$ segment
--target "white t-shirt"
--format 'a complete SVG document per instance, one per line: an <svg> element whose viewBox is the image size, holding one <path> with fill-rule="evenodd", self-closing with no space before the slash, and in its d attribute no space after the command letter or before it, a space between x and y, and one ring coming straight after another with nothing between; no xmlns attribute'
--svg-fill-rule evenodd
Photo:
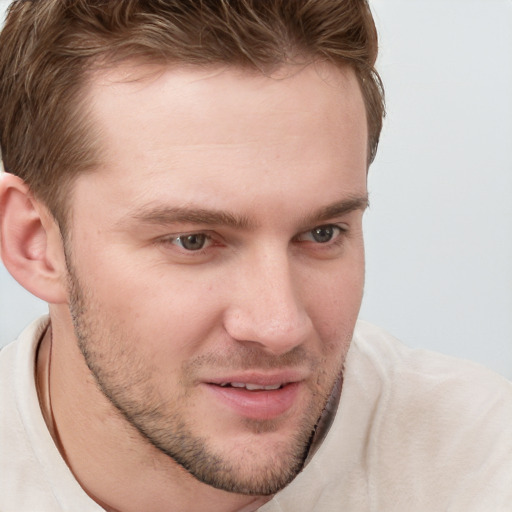
<svg viewBox="0 0 512 512"><path fill-rule="evenodd" d="M382 331L368 324L359 322L347 359L341 399L330 428L302 473L287 487L261 508L263 512L512 512L512 383L475 364L420 350L410 350ZM48 320L42 319L27 328L18 340L0 351L0 512L99 512L104 510L88 497L74 478L53 442L41 414L34 380L35 356L38 341Z"/></svg>

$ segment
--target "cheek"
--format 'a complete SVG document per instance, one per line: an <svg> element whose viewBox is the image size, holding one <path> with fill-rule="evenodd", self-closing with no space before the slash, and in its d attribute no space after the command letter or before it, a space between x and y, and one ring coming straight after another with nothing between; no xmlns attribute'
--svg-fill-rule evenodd
<svg viewBox="0 0 512 512"><path fill-rule="evenodd" d="M177 269L173 271L171 267L140 265L136 261L124 262L120 255L80 261L79 280L89 299L90 313L93 322L96 317L103 331L114 329L123 340L123 344L137 345L137 352L151 359L161 354L163 361L169 361L168 357L175 358L191 354L212 332L220 315L216 306L214 290L208 279L193 279ZM102 265L98 264L100 259L107 262Z"/></svg>
<svg viewBox="0 0 512 512"><path fill-rule="evenodd" d="M348 345L352 337L354 326L358 316L362 300L364 283L364 258L361 252L359 257L354 259L351 265L339 265L315 277L311 275L304 281L303 292L305 299L305 306L312 321L324 345L324 350L330 353L348 350Z"/></svg>

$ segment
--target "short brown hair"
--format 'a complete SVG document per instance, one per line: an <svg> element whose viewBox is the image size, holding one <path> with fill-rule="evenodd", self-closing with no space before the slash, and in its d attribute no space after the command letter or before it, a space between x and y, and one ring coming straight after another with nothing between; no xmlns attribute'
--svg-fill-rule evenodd
<svg viewBox="0 0 512 512"><path fill-rule="evenodd" d="M325 59L337 65L349 65L355 70L365 100L369 133L368 162L375 157L384 114L383 86L374 67L377 55L377 34L367 0L17 0L11 5L0 39L0 145L5 169L21 177L29 186L34 194L46 204L57 220L65 223L66 194L74 176L98 165L97 149L82 101L88 73L98 61L108 66L133 59L163 63L187 63L199 65L225 64L258 69L267 69L288 62L299 54L309 59Z"/></svg>

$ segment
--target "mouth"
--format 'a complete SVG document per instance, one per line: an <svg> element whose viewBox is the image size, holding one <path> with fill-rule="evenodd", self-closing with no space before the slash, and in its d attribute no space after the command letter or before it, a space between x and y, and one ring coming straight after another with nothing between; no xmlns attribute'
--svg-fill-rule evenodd
<svg viewBox="0 0 512 512"><path fill-rule="evenodd" d="M267 385L267 386L250 383L232 382L227 382L222 384L221 382L220 387L226 388L230 387L240 389L245 389L249 391L271 391L279 389L288 384L283 384Z"/></svg>
<svg viewBox="0 0 512 512"><path fill-rule="evenodd" d="M303 380L295 377L287 377L283 376L243 378L228 379L205 383L205 387L213 397L220 407L237 416L254 420L266 420L275 419L285 415L299 401L300 391L303 385Z"/></svg>

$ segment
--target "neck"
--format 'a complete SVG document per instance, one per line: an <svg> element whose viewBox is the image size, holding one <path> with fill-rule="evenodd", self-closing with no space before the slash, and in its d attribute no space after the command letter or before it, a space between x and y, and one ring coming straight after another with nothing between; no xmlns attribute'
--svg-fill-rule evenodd
<svg viewBox="0 0 512 512"><path fill-rule="evenodd" d="M48 329L41 340L37 353L36 370L36 381L42 413L51 435L63 458L86 493L108 512L169 512L175 510L221 512L252 512L271 498L239 495L215 489L198 481L170 458L151 445L132 427L125 420L99 390L83 360L75 343L62 342L64 338L56 327Z"/></svg>
<svg viewBox="0 0 512 512"><path fill-rule="evenodd" d="M38 397L43 417L48 429L55 441L55 431L51 404L50 389L51 356L52 350L52 339L51 326L48 327L43 334L39 343L36 355L36 384Z"/></svg>

